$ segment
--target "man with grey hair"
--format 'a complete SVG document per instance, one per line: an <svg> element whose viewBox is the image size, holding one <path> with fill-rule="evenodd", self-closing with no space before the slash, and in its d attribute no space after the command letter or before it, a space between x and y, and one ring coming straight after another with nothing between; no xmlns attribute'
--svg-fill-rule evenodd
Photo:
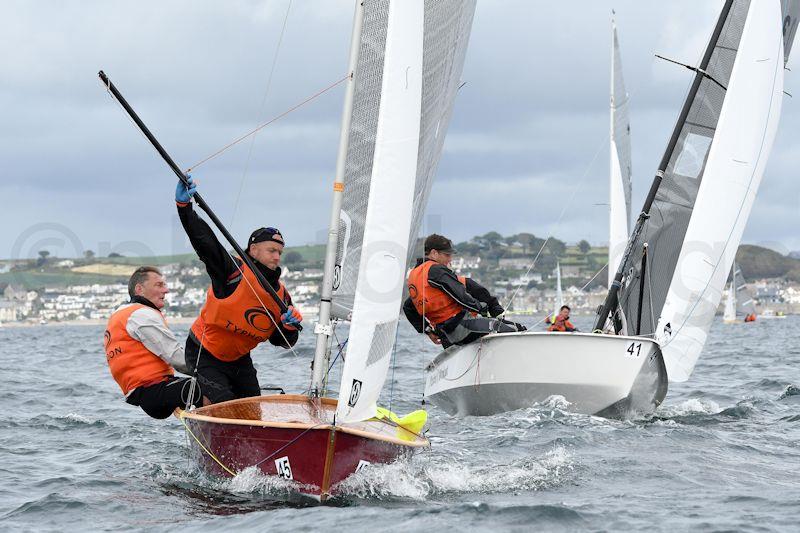
<svg viewBox="0 0 800 533"><path fill-rule="evenodd" d="M144 266L136 269L129 280L128 287L130 302L119 307L110 317L104 337L105 350L110 371L125 396L127 403L139 406L151 417L159 419L167 418L176 408L199 403L202 398L200 387L189 378L179 378L175 376L175 369L188 374L183 347L168 327L161 311L165 305L165 297L169 290L162 274L156 267Z"/></svg>

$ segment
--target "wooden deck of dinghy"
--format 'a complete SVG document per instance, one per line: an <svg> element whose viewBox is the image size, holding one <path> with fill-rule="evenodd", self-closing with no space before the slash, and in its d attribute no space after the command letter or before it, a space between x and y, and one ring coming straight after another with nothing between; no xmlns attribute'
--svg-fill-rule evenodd
<svg viewBox="0 0 800 533"><path fill-rule="evenodd" d="M371 420L333 425L337 401L327 398L312 400L304 395L271 395L234 400L199 408L190 412L177 410L176 414L184 423L191 436L193 454L199 465L211 474L229 476L254 465L267 475L277 475L298 483L298 492L322 500L335 493L337 484L366 464L390 462L419 448L430 446L427 439L385 420Z"/></svg>

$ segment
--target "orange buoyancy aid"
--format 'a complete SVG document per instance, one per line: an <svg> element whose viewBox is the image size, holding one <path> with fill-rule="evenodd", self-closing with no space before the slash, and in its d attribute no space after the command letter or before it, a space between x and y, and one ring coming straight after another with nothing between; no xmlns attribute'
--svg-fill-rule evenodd
<svg viewBox="0 0 800 533"><path fill-rule="evenodd" d="M113 313L108 322L104 337L104 342L107 361L112 375L126 396L132 391L140 386L158 383L173 375L175 370L159 357L147 349L142 342L131 337L127 330L127 324L132 313L147 306L140 304L132 304Z"/></svg>
<svg viewBox="0 0 800 533"><path fill-rule="evenodd" d="M281 310L273 298L260 284L255 275L246 264L241 263L242 277L233 293L224 299L220 299L215 296L212 288L209 288L207 298L198 317L190 329L204 349L222 361L232 362L246 355L260 343L269 339L280 322ZM286 288L281 282L276 292L282 300L286 301Z"/></svg>
<svg viewBox="0 0 800 533"><path fill-rule="evenodd" d="M575 331L575 327L569 320L561 321L556 320L548 329L548 331L553 332L564 332Z"/></svg>
<svg viewBox="0 0 800 533"><path fill-rule="evenodd" d="M454 317L464 310L462 306L444 291L431 285L428 280L428 271L438 262L427 260L410 271L408 278L409 295L417 312L435 326L440 324ZM466 277L458 276L459 281L466 286Z"/></svg>

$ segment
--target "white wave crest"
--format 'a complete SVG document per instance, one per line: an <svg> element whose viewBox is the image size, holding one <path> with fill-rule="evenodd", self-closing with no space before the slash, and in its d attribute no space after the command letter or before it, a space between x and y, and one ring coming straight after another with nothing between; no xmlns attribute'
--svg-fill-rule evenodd
<svg viewBox="0 0 800 533"><path fill-rule="evenodd" d="M301 484L276 475L266 475L255 466L251 466L237 473L233 478L221 480L218 488L232 493L243 494L250 494L257 493L271 495L276 495L297 492L305 487Z"/></svg>
<svg viewBox="0 0 800 533"><path fill-rule="evenodd" d="M535 490L558 483L564 473L573 469L573 463L570 455L563 447L558 447L538 458L528 458L507 464L494 464L476 465L438 458L430 460L399 461L386 465L369 465L340 483L336 491L343 495L362 498L391 497L421 500L435 494L504 492L518 490Z"/></svg>
<svg viewBox="0 0 800 533"><path fill-rule="evenodd" d="M67 413L69 414L55 417L58 419L85 424L93 424L95 421L88 418L80 414L76 413Z"/></svg>
<svg viewBox="0 0 800 533"><path fill-rule="evenodd" d="M721 407L717 403L712 400L692 398L675 405L667 406L662 406L662 414L669 417L678 416L682 416L694 414L716 414L722 411Z"/></svg>

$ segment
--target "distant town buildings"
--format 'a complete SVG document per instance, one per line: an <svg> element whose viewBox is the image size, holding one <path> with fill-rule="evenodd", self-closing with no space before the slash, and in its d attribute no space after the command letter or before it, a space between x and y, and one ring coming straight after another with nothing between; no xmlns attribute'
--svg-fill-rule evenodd
<svg viewBox="0 0 800 533"><path fill-rule="evenodd" d="M451 266L458 274L474 278L492 291L508 311L520 314L542 315L552 313L556 304L555 266L560 263L564 300L576 314L593 314L606 297L603 272L607 258L607 249L601 247L569 246L556 240L559 255L542 251L544 241L527 234L520 234L520 239L504 239L498 234L489 234L464 243L467 252L454 256ZM4 289L0 295L0 323L54 321L105 320L117 306L128 301L127 285L120 282L131 268L130 263L116 264L54 258L47 264L49 268L63 269L65 273L80 273L92 279L107 277L117 282L58 286L27 290L14 283L0 285ZM166 313L168 317L195 317L206 298L209 284L203 265L194 259L187 263L170 263L159 267L167 279L169 290ZM787 314L800 312L800 288L779 278L752 281L745 289L756 305L756 313L768 311ZM284 267L282 279L303 315L316 314L323 274L317 263L304 263L302 267ZM0 265L4 271L13 270L26 264L8 261ZM59 274L48 270L57 279Z"/></svg>

